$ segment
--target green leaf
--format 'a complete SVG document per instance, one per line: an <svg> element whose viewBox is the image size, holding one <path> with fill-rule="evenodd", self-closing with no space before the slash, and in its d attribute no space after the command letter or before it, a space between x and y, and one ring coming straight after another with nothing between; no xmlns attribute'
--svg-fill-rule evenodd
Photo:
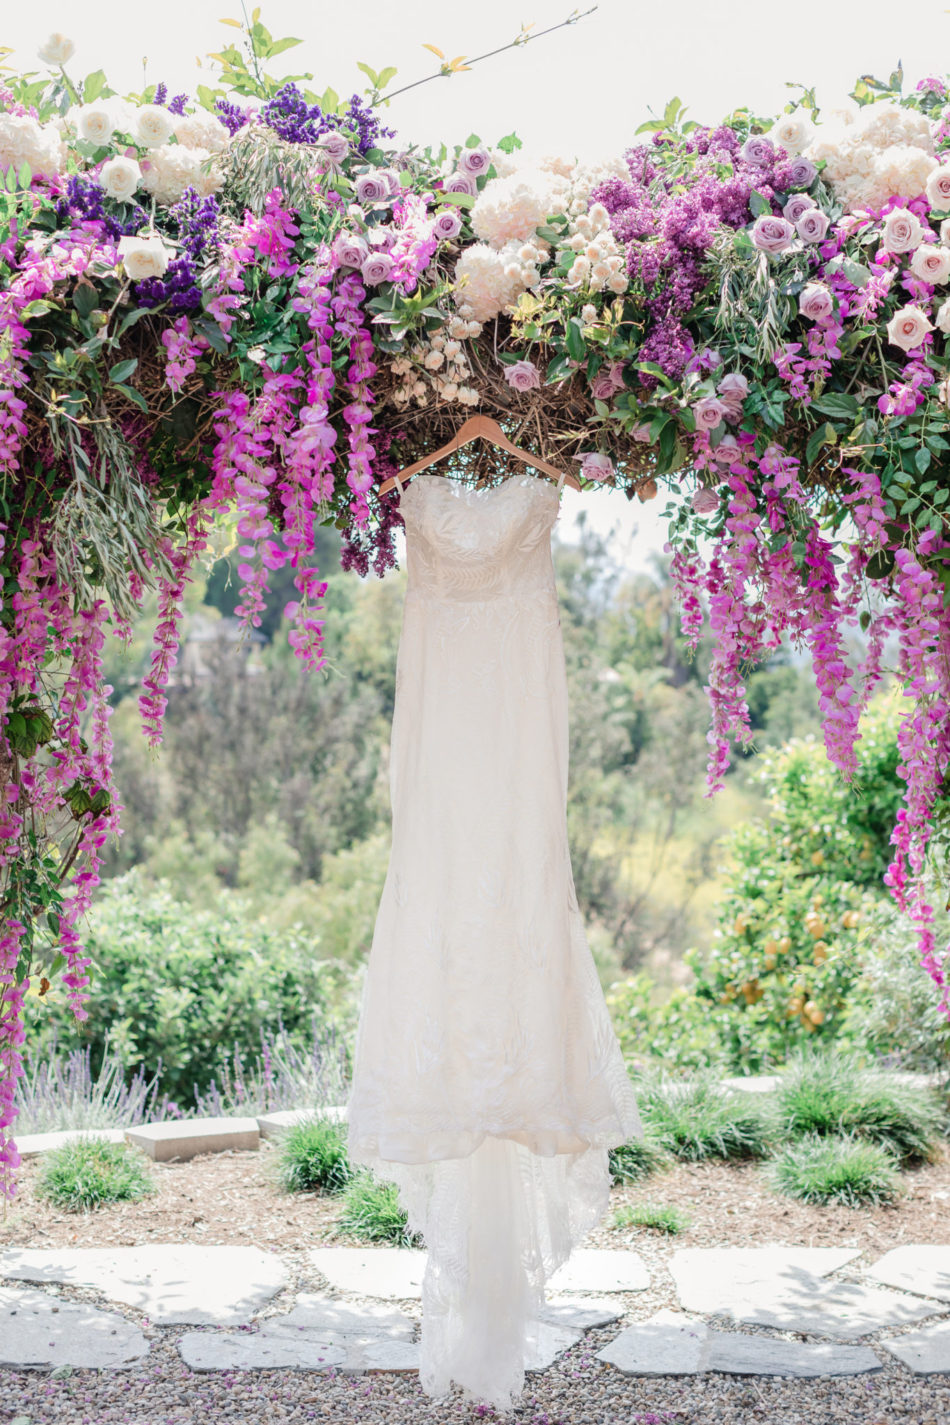
<svg viewBox="0 0 950 1425"><path fill-rule="evenodd" d="M758 217L764 213L771 214L771 203L761 194L754 190L750 194L749 203L750 209L754 217Z"/></svg>
<svg viewBox="0 0 950 1425"><path fill-rule="evenodd" d="M379 75L369 65L363 62L357 62L357 68L367 76L374 88L379 88Z"/></svg>
<svg viewBox="0 0 950 1425"><path fill-rule="evenodd" d="M145 412L148 413L148 405L144 396L135 389L120 383L115 383L115 389L122 392L125 396L131 400Z"/></svg>
<svg viewBox="0 0 950 1425"><path fill-rule="evenodd" d="M440 201L451 203L464 208L471 208L476 200L473 194L447 191L441 191L439 195Z"/></svg>
<svg viewBox="0 0 950 1425"><path fill-rule="evenodd" d="M882 579L887 577L895 566L894 553L889 549L882 549L872 555L866 567L867 576L872 579Z"/></svg>
<svg viewBox="0 0 950 1425"><path fill-rule="evenodd" d="M860 410L860 406L856 398L846 393L828 392L812 402L812 407L820 412L833 418L845 420L855 418Z"/></svg>
<svg viewBox="0 0 950 1425"><path fill-rule="evenodd" d="M586 355L586 347L580 326L575 320L571 318L566 325L565 338L568 354L574 361L582 361Z"/></svg>
<svg viewBox="0 0 950 1425"><path fill-rule="evenodd" d="M931 452L927 447L923 446L917 450L915 457L915 464L919 474L923 474L929 469L932 458Z"/></svg>
<svg viewBox="0 0 950 1425"><path fill-rule="evenodd" d="M195 330L205 336L212 348L222 356L228 353L228 343L224 333L216 322L207 318L196 320L194 324Z"/></svg>
<svg viewBox="0 0 950 1425"><path fill-rule="evenodd" d="M480 144L480 136L474 133L470 133L465 142L465 147L472 149L477 148Z"/></svg>
<svg viewBox="0 0 950 1425"><path fill-rule="evenodd" d="M497 148L506 154L510 154L517 149L522 148L522 142L513 131L511 134L505 136L498 141Z"/></svg>
<svg viewBox="0 0 950 1425"><path fill-rule="evenodd" d="M288 37L272 43L267 52L267 58L272 58L302 43L302 39Z"/></svg>
<svg viewBox="0 0 950 1425"><path fill-rule="evenodd" d="M635 363L636 370L643 371L656 377L667 390L672 390L673 386L663 369L657 363L649 361L643 361Z"/></svg>
<svg viewBox="0 0 950 1425"><path fill-rule="evenodd" d="M109 379L114 383L123 383L132 373L136 369L138 362L138 358L131 358L117 363L110 368L109 375Z"/></svg>
<svg viewBox="0 0 950 1425"><path fill-rule="evenodd" d="M806 462L810 466L815 462L823 446L837 443L838 437L836 430L830 423L826 423L813 431L806 445Z"/></svg>
<svg viewBox="0 0 950 1425"><path fill-rule="evenodd" d="M388 66L381 71L379 75L377 87L381 90L387 86L398 73L397 67L393 66Z"/></svg>
<svg viewBox="0 0 950 1425"><path fill-rule="evenodd" d="M30 165L24 161L21 165L18 174L18 186L24 191L29 190L32 176L32 171Z"/></svg>
<svg viewBox="0 0 950 1425"><path fill-rule="evenodd" d="M89 104L100 96L106 86L106 72L100 69L89 74L86 78L83 85L83 102Z"/></svg>
<svg viewBox="0 0 950 1425"><path fill-rule="evenodd" d="M847 256L842 263L842 270L845 277L856 286L862 288L866 286L870 279L871 275L870 269L866 266Z"/></svg>
<svg viewBox="0 0 950 1425"><path fill-rule="evenodd" d="M88 318L98 305L99 295L95 288L90 284L82 284L75 289L72 300L75 309L81 317Z"/></svg>

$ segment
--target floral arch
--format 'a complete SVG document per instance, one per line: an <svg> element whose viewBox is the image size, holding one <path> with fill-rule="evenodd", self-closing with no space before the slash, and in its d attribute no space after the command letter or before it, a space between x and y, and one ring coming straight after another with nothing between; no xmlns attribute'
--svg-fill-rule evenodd
<svg viewBox="0 0 950 1425"><path fill-rule="evenodd" d="M686 122L679 101L633 136L624 157L596 169L558 158L523 163L513 134L488 148L476 137L436 153L402 145L384 122L388 70L348 102L270 79L261 66L295 41L273 41L255 13L245 32L251 67L234 45L219 54L220 86L170 98L162 84L120 99L99 70L78 84L67 73L71 42L54 35L40 51L44 74L7 73L0 97L0 444L3 591L0 621L0 859L0 1188L12 1196L18 1157L12 1133L24 996L32 980L60 973L80 1020L89 982L80 925L98 880L99 849L119 824L101 651L109 635L126 636L147 590L158 590L159 621L140 706L146 737L158 743L184 587L220 516L230 516L241 553L241 619L257 624L271 570L290 565L298 597L285 609L290 641L306 667L322 667L321 574L313 559L315 524L332 522L342 531L344 568L381 573L393 563L400 491L377 492L394 470L438 446L475 410L495 416L515 442L578 472L585 491L612 485L641 500L666 494L672 570L690 640L711 628L709 794L722 785L732 743L750 740L743 673L787 637L811 651L830 759L851 779L861 711L882 675L885 640L895 640L905 696L900 775L907 784L886 882L919 927L921 956L949 1011L945 948L936 946L922 879L950 755L950 422L945 343L950 324L950 102L943 81L859 80L848 111L824 115L807 90L774 119L739 110L716 128ZM860 626L867 649L857 668L844 656L847 631Z"/></svg>

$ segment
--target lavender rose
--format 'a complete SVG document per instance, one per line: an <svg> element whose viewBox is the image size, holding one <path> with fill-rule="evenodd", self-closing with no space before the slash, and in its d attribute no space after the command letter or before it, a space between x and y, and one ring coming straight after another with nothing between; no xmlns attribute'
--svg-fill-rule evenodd
<svg viewBox="0 0 950 1425"><path fill-rule="evenodd" d="M444 192L455 192L476 195L478 191L474 177L462 171L456 171L443 181L442 188Z"/></svg>
<svg viewBox="0 0 950 1425"><path fill-rule="evenodd" d="M591 383L591 392L595 399L607 401L618 391L624 388L622 373L622 363L614 361L607 369L600 371Z"/></svg>
<svg viewBox="0 0 950 1425"><path fill-rule="evenodd" d="M337 130L328 130L316 140L316 146L322 149L325 156L331 164L338 165L342 163L348 154L350 146L349 142L343 134Z"/></svg>
<svg viewBox="0 0 950 1425"><path fill-rule="evenodd" d="M356 197L361 204L373 204L385 202L391 197L389 185L384 175L375 173L370 173L359 176L356 181Z"/></svg>
<svg viewBox="0 0 950 1425"><path fill-rule="evenodd" d="M694 494L692 500L692 507L695 513L703 516L713 514L720 508L720 497L715 491L708 487L702 485Z"/></svg>
<svg viewBox="0 0 950 1425"><path fill-rule="evenodd" d="M813 243L822 241L826 235L830 222L830 217L818 208L809 208L801 215L795 224L797 233L803 241Z"/></svg>
<svg viewBox="0 0 950 1425"><path fill-rule="evenodd" d="M390 275L393 266L393 262L389 254L381 251L377 251L370 254L361 265L360 271L365 282L369 285L374 286L386 280Z"/></svg>
<svg viewBox="0 0 950 1425"><path fill-rule="evenodd" d="M788 200L783 208L783 215L794 226L808 209L817 208L816 200L809 194L800 193L794 195Z"/></svg>
<svg viewBox="0 0 950 1425"><path fill-rule="evenodd" d="M697 429L709 431L716 428L725 417L727 409L725 404L714 396L707 396L696 403L692 408L695 418Z"/></svg>
<svg viewBox="0 0 950 1425"><path fill-rule="evenodd" d="M361 236L345 232L341 232L334 241L334 248L341 265L357 268L361 268L369 253L367 245Z"/></svg>
<svg viewBox="0 0 950 1425"><path fill-rule="evenodd" d="M919 246L923 238L923 228L915 214L906 208L895 208L885 218L883 226L882 242L886 251L897 254L914 250Z"/></svg>
<svg viewBox="0 0 950 1425"><path fill-rule="evenodd" d="M738 442L734 435L726 434L711 452L714 459L719 463L731 466L741 454Z"/></svg>
<svg viewBox="0 0 950 1425"><path fill-rule="evenodd" d="M541 385L540 374L532 361L528 360L521 360L505 368L505 379L512 388L519 391L525 391L537 388Z"/></svg>
<svg viewBox="0 0 950 1425"><path fill-rule="evenodd" d="M811 161L803 156L798 156L791 161L788 172L789 187L806 188L811 186L817 175L817 168Z"/></svg>
<svg viewBox="0 0 950 1425"><path fill-rule="evenodd" d="M460 154L458 160L458 167L464 173L474 178L481 176L491 167L491 156L487 149L480 148L464 149Z"/></svg>
<svg viewBox="0 0 950 1425"><path fill-rule="evenodd" d="M928 333L933 329L933 325L922 309L913 304L909 304L896 311L887 325L888 341L906 351L910 351L921 345Z"/></svg>
<svg viewBox="0 0 950 1425"><path fill-rule="evenodd" d="M433 225L433 231L440 241L448 241L457 236L461 229L461 217L455 209L444 209L435 214Z"/></svg>
<svg viewBox="0 0 950 1425"><path fill-rule="evenodd" d="M609 457L599 452L584 452L575 457L581 462L581 474L584 479L595 481L606 481L612 479L614 472L613 463Z"/></svg>
<svg viewBox="0 0 950 1425"><path fill-rule="evenodd" d="M366 239L371 249L387 252L392 248L396 241L397 234L390 226L378 225L367 230Z"/></svg>
<svg viewBox="0 0 950 1425"><path fill-rule="evenodd" d="M731 372L723 376L718 385L718 392L730 399L734 398L743 401L748 394L749 386L747 378L739 372Z"/></svg>
<svg viewBox="0 0 950 1425"><path fill-rule="evenodd" d="M792 243L796 235L794 227L783 217L777 217L763 213L755 221L751 235L752 244L759 249L771 254L783 253Z"/></svg>
<svg viewBox="0 0 950 1425"><path fill-rule="evenodd" d="M810 283L805 286L799 297L799 315L818 323L827 320L832 314L834 307L834 302L832 294L829 289L818 283Z"/></svg>
<svg viewBox="0 0 950 1425"><path fill-rule="evenodd" d="M740 156L748 164L759 167L767 166L771 161L774 155L774 146L771 141L763 135L750 135L740 149Z"/></svg>

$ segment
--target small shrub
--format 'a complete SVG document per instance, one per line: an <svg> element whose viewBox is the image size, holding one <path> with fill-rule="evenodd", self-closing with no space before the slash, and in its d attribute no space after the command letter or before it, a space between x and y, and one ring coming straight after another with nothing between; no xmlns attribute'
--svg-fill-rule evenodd
<svg viewBox="0 0 950 1425"><path fill-rule="evenodd" d="M609 1151L609 1163L612 1181L615 1186L642 1180L666 1163L668 1154L649 1136L641 1138L635 1138Z"/></svg>
<svg viewBox="0 0 950 1425"><path fill-rule="evenodd" d="M397 1188L393 1183L381 1181L368 1172L360 1171L352 1177L344 1192L343 1209L338 1225L339 1231L346 1235L359 1237L376 1242L385 1242L399 1246L421 1245L418 1235L409 1231L406 1214L399 1201Z"/></svg>
<svg viewBox="0 0 950 1425"><path fill-rule="evenodd" d="M674 1205L662 1205L647 1203L622 1205L614 1213L611 1226L618 1229L634 1226L638 1226L676 1236L690 1225L691 1217Z"/></svg>
<svg viewBox="0 0 950 1425"><path fill-rule="evenodd" d="M155 1191L151 1173L141 1153L127 1145L96 1138L69 1140L45 1155L37 1187L38 1193L56 1206L72 1211L85 1211L107 1203L139 1200Z"/></svg>
<svg viewBox="0 0 950 1425"><path fill-rule="evenodd" d="M902 1165L933 1159L938 1136L946 1127L945 1116L935 1093L895 1079L882 1070L862 1067L853 1055L838 1052L832 1054L810 1047L793 1055L768 1108L777 1135L787 1139L810 1133L821 1135L854 1134L886 1147Z"/></svg>
<svg viewBox="0 0 950 1425"><path fill-rule="evenodd" d="M762 1158L769 1153L768 1134L759 1105L749 1103L747 1097L724 1088L716 1075L709 1072L678 1080L662 1074L646 1076L637 1083L638 1102L645 1127L658 1145L679 1159L689 1160Z"/></svg>
<svg viewBox="0 0 950 1425"><path fill-rule="evenodd" d="M785 1146L767 1170L772 1186L784 1194L806 1202L820 1204L837 1203L853 1207L870 1206L893 1200L899 1193L899 1175L895 1159L882 1145L851 1135L830 1136L811 1134Z"/></svg>
<svg viewBox="0 0 950 1425"><path fill-rule="evenodd" d="M343 1190L352 1177L352 1170L348 1159L345 1126L316 1116L312 1121L302 1121L289 1130L280 1143L277 1161L277 1173L281 1186L288 1192L316 1190L327 1193L335 1193Z"/></svg>

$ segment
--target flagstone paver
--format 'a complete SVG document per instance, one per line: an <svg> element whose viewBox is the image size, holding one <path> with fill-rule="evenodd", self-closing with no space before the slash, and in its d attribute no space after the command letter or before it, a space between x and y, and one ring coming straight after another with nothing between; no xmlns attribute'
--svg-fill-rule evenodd
<svg viewBox="0 0 950 1425"><path fill-rule="evenodd" d="M612 1249L577 1249L565 1264L555 1272L548 1282L549 1290L553 1293L563 1291L624 1292L644 1290L650 1286L649 1274L641 1257L632 1251Z"/></svg>
<svg viewBox="0 0 950 1425"><path fill-rule="evenodd" d="M548 1301L540 1313L539 1320L553 1324L583 1330L610 1324L622 1316L622 1310L607 1300L590 1297L578 1298L556 1297Z"/></svg>
<svg viewBox="0 0 950 1425"><path fill-rule="evenodd" d="M680 1305L686 1310L704 1313L729 1312L735 1302L770 1305L777 1299L796 1298L796 1293L803 1293L806 1300L819 1283L819 1279L861 1254L858 1248L803 1248L780 1246L747 1248L682 1248L673 1253L668 1266L675 1282Z"/></svg>
<svg viewBox="0 0 950 1425"><path fill-rule="evenodd" d="M324 1247L310 1249L309 1258L312 1264L334 1287L366 1296L397 1300L419 1298L427 1254L424 1250L409 1248L376 1248Z"/></svg>
<svg viewBox="0 0 950 1425"><path fill-rule="evenodd" d="M879 1282L950 1303L950 1245L917 1245L911 1244L892 1249L869 1268L869 1275Z"/></svg>
<svg viewBox="0 0 950 1425"><path fill-rule="evenodd" d="M277 1368L319 1371L341 1366L346 1358L346 1347L308 1337L289 1337L259 1333L233 1333L218 1331L192 1331L181 1337L178 1343L179 1351L186 1365L196 1371L270 1369Z"/></svg>
<svg viewBox="0 0 950 1425"><path fill-rule="evenodd" d="M21 1368L69 1366L95 1368L130 1366L148 1354L149 1343L140 1329L115 1312L104 1311L88 1304L64 1301L33 1288L0 1288L0 1366Z"/></svg>
<svg viewBox="0 0 950 1425"><path fill-rule="evenodd" d="M413 1319L398 1309L385 1307L373 1302L358 1304L336 1300L313 1293L303 1293L296 1298L293 1309L285 1314L269 1317L261 1322L261 1330L270 1334L295 1334L303 1330L317 1335L328 1333L364 1338L411 1339L417 1327Z"/></svg>
<svg viewBox="0 0 950 1425"><path fill-rule="evenodd" d="M242 1117L208 1117L196 1119L147 1122L126 1130L125 1135L129 1142L140 1148L156 1161L185 1161L203 1153L231 1150L258 1150L260 1142L260 1133L256 1118Z"/></svg>
<svg viewBox="0 0 950 1425"><path fill-rule="evenodd" d="M904 1364L916 1375L943 1374L950 1375L950 1323L942 1323L913 1332L909 1332L895 1338L882 1338L880 1344Z"/></svg>
<svg viewBox="0 0 950 1425"><path fill-rule="evenodd" d="M825 1282L813 1277L811 1283L803 1279L790 1288L779 1287L771 1300L737 1301L732 1303L728 1313L739 1324L766 1325L789 1331L851 1339L885 1328L906 1325L932 1315L939 1309L936 1304L903 1294L850 1282Z"/></svg>
<svg viewBox="0 0 950 1425"><path fill-rule="evenodd" d="M583 1331L560 1325L553 1325L546 1322L538 1321L530 1324L526 1332L525 1371L540 1371L549 1367L557 1357L581 1339Z"/></svg>
<svg viewBox="0 0 950 1425"><path fill-rule="evenodd" d="M18 1136L16 1142L21 1158L33 1157L57 1149L67 1142L78 1140L97 1139L113 1143L123 1143L126 1139L126 1130L121 1128L115 1129L100 1129L73 1130Z"/></svg>
<svg viewBox="0 0 950 1425"><path fill-rule="evenodd" d="M151 1244L138 1247L101 1248L9 1249L0 1252L0 1278L68 1283L100 1289L109 1300L129 1304L146 1314L150 1320L160 1324L205 1324L234 1325L247 1324L288 1281L287 1269L279 1257L252 1246L207 1246L184 1244Z"/></svg>
<svg viewBox="0 0 950 1425"><path fill-rule="evenodd" d="M258 1116L256 1120L261 1136L270 1139L282 1137L290 1128L304 1122L309 1122L319 1118L341 1124L346 1122L346 1106L332 1105L319 1109L300 1109L279 1111Z"/></svg>
<svg viewBox="0 0 950 1425"><path fill-rule="evenodd" d="M739 1374L792 1376L804 1378L825 1375L848 1375L882 1370L881 1362L870 1348L823 1343L797 1343L770 1336L716 1331L705 1323L671 1310L662 1310L644 1322L629 1326L596 1355L628 1374L649 1376L690 1375L706 1371L720 1371Z"/></svg>

